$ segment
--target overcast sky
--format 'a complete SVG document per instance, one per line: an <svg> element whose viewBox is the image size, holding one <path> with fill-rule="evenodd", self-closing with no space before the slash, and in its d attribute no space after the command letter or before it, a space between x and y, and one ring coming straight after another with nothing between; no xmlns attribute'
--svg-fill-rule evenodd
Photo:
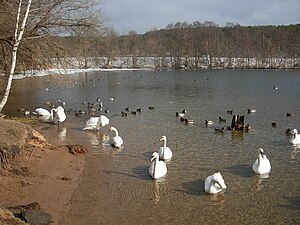
<svg viewBox="0 0 300 225"><path fill-rule="evenodd" d="M196 21L202 22L207 21L213 21L220 26L224 26L228 22L237 23L243 26L248 25L284 25L300 23L300 0L102 0L102 7L105 14L110 18L108 24L114 27L118 33L123 34L133 30L139 33L144 33L154 28L158 29L165 28L168 24L187 21L189 23Z"/></svg>

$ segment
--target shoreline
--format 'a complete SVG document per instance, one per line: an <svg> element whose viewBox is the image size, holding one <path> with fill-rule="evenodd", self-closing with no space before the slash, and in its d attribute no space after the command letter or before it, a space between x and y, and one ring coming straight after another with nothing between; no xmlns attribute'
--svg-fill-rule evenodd
<svg viewBox="0 0 300 225"><path fill-rule="evenodd" d="M27 139L26 143L20 154L15 159L8 169L1 169L0 174L1 185L0 186L1 193L0 198L0 208L7 208L22 205L27 205L36 201L40 206L42 211L51 214L51 225L57 225L62 211L66 211L65 207L70 200L81 181L81 177L85 164L85 154L70 154L68 146L56 146L48 143L46 139L36 141L36 137L34 134L32 138ZM32 130L40 131L43 125L38 125L37 127L33 126ZM1 119L0 123L10 123L11 120ZM3 138L3 134L0 134L0 139ZM1 222L1 214L0 217Z"/></svg>

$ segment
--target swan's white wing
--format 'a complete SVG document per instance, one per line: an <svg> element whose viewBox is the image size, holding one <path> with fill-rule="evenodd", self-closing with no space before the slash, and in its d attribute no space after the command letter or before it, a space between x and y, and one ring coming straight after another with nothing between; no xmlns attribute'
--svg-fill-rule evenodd
<svg viewBox="0 0 300 225"><path fill-rule="evenodd" d="M60 111L57 113L58 117L58 121L60 122L64 122L66 119L66 115L64 111Z"/></svg>
<svg viewBox="0 0 300 225"><path fill-rule="evenodd" d="M261 164L261 168L259 168L260 170L259 169L260 174L265 174L270 172L271 170L271 165L269 159L265 156L267 155L265 155L262 160Z"/></svg>
<svg viewBox="0 0 300 225"><path fill-rule="evenodd" d="M158 167L156 171L156 174L157 178L161 177L167 174L167 167L165 163L166 162L160 161L157 162L157 167Z"/></svg>
<svg viewBox="0 0 300 225"><path fill-rule="evenodd" d="M215 178L215 174L214 174L210 176L209 176L206 178L204 188L207 193L211 194L215 194L223 190L223 189L217 182L216 184ZM223 179L219 182L224 183L224 187L226 188L225 182L224 182L223 178L220 179Z"/></svg>
<svg viewBox="0 0 300 225"><path fill-rule="evenodd" d="M47 109L41 108L37 108L33 113L40 116L50 116L51 114Z"/></svg>
<svg viewBox="0 0 300 225"><path fill-rule="evenodd" d="M260 164L258 164L258 160L257 158L252 167L252 168L255 173L260 174L265 174L270 172L271 170L271 165L269 160L265 155L264 157L258 156L261 157L260 160Z"/></svg>
<svg viewBox="0 0 300 225"><path fill-rule="evenodd" d="M172 150L168 147L160 147L159 151L158 152L160 158L164 160L166 160L171 159L173 155Z"/></svg>
<svg viewBox="0 0 300 225"><path fill-rule="evenodd" d="M298 134L296 134L294 138L293 136L290 141L291 144L295 145L300 144L300 135Z"/></svg>
<svg viewBox="0 0 300 225"><path fill-rule="evenodd" d="M160 161L152 161L152 162L149 168L149 174L153 179L157 179L166 175L167 173L167 167L165 163L166 162Z"/></svg>
<svg viewBox="0 0 300 225"><path fill-rule="evenodd" d="M92 117L86 122L86 126L82 129L85 130L93 130L98 129L99 125L100 118L98 117Z"/></svg>
<svg viewBox="0 0 300 225"><path fill-rule="evenodd" d="M113 137L112 140L112 144L113 146L118 148L123 146L123 141L122 137L118 136L117 137Z"/></svg>
<svg viewBox="0 0 300 225"><path fill-rule="evenodd" d="M103 127L109 124L109 118L105 117L107 116L101 115L100 117L100 121L99 125L102 127Z"/></svg>

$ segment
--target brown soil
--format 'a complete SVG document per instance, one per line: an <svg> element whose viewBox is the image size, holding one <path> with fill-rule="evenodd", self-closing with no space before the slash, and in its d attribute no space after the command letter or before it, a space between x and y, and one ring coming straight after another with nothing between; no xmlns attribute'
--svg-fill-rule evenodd
<svg viewBox="0 0 300 225"><path fill-rule="evenodd" d="M19 224L15 223L4 222L3 215L8 216L2 209L18 205L26 205L34 202L38 202L42 210L52 215L52 225L57 225L61 210L71 198L80 181L80 176L83 170L85 162L85 154L78 154L85 152L85 148L77 145L67 146L56 146L49 144L43 136L29 126L23 123L12 120L0 119L0 153L14 152L14 154L1 154L5 156L0 162L1 167L0 172L0 224Z"/></svg>

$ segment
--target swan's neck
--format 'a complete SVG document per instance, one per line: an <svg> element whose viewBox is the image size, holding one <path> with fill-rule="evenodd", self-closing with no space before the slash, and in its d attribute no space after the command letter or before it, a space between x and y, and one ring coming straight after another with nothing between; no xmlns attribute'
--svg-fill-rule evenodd
<svg viewBox="0 0 300 225"><path fill-rule="evenodd" d="M259 167L263 158L263 156L260 152L258 159L258 167Z"/></svg>
<svg viewBox="0 0 300 225"><path fill-rule="evenodd" d="M163 142L163 147L166 148L166 139L163 140L164 144Z"/></svg>
<svg viewBox="0 0 300 225"><path fill-rule="evenodd" d="M116 137L120 136L118 135L118 131L116 129L112 129L115 131L115 137Z"/></svg>
<svg viewBox="0 0 300 225"><path fill-rule="evenodd" d="M296 139L297 135L296 131L293 136L293 139Z"/></svg>
<svg viewBox="0 0 300 225"><path fill-rule="evenodd" d="M54 117L54 113L53 112L57 110L54 108L53 107L50 111L50 120L52 120L53 122L54 118L52 117Z"/></svg>
<svg viewBox="0 0 300 225"><path fill-rule="evenodd" d="M215 187L215 184L218 183L215 179L211 179L210 183L209 184L210 187Z"/></svg>
<svg viewBox="0 0 300 225"><path fill-rule="evenodd" d="M55 108L52 108L50 111L50 115L53 116L53 112L55 111Z"/></svg>
<svg viewBox="0 0 300 225"><path fill-rule="evenodd" d="M155 158L154 163L153 176L154 178L155 176L156 170L157 160Z"/></svg>

